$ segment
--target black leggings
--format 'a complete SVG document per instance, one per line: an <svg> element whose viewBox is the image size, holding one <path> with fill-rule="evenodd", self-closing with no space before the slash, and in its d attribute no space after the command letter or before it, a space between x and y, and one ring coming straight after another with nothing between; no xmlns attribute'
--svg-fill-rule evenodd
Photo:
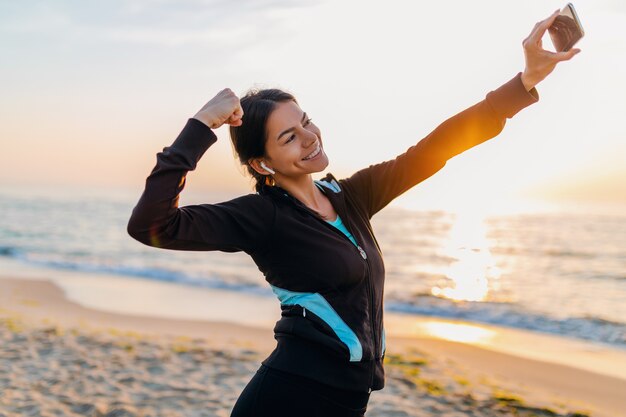
<svg viewBox="0 0 626 417"><path fill-rule="evenodd" d="M339 389L308 378L274 369L262 364L253 377L245 387L235 404L230 417L295 417L363 417L366 410L370 394L366 392L361 392Z"/></svg>

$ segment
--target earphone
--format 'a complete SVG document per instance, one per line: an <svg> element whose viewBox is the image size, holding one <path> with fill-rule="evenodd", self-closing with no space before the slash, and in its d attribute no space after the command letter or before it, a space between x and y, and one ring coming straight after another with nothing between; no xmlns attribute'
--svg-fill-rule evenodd
<svg viewBox="0 0 626 417"><path fill-rule="evenodd" d="M275 171L270 168L266 166L264 162L261 162L260 165L266 170L272 174L275 174Z"/></svg>

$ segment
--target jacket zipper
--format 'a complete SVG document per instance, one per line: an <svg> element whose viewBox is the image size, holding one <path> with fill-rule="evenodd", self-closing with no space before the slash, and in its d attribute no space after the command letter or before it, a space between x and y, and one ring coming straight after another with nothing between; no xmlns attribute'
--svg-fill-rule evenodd
<svg viewBox="0 0 626 417"><path fill-rule="evenodd" d="M378 339L376 337L374 317L374 301L373 290L370 277L370 268L369 261L366 255L364 250L359 246L358 247L361 252L361 254L365 261L367 269L367 285L370 297L370 321L372 332L372 341L374 348L374 358L373 362L374 364L377 357L378 359L378 351L377 347L378 343ZM371 373L370 382L370 386L367 393L371 393L373 384L374 374L374 366L372 366ZM347 219L348 224L351 225L350 219Z"/></svg>
<svg viewBox="0 0 626 417"><path fill-rule="evenodd" d="M373 290L370 277L370 268L368 258L366 253L358 243L357 240L357 248L366 265L367 273L367 287L370 299L370 321L372 333L372 341L374 349L373 356L373 364L375 361L378 356L377 341L375 329L374 313L374 303ZM371 371L370 382L368 390L368 393L371 393L373 384L374 374L374 366L372 366ZM334 229L350 242L350 244L354 246L352 241L347 236L332 225L327 225ZM354 237L354 234L349 226L348 230ZM350 220L348 218L346 221L351 226Z"/></svg>
<svg viewBox="0 0 626 417"><path fill-rule="evenodd" d="M359 245L357 240L357 248L362 257L365 261L367 272L367 286L370 298L370 320L372 335L372 341L374 350L373 355L373 364L378 356L378 340L376 336L374 316L375 315L374 306L374 292L370 275L370 267L367 255L363 248ZM351 219L349 215L346 219L347 227L348 231L352 234L355 239L352 226ZM371 393L375 370L372 365L370 380L370 386L367 393ZM337 232L341 234L345 239L349 240L352 245L353 243L346 235L335 227L329 224L326 225L332 228ZM326 220L320 219L326 223ZM342 200L339 204L343 204Z"/></svg>
<svg viewBox="0 0 626 417"><path fill-rule="evenodd" d="M370 321L372 332L372 341L374 348L374 363L377 357L377 342L374 319L374 303L373 290L370 277L370 267L367 254L357 242L356 248L358 249L359 253L366 263L367 271L367 286L370 298ZM326 220L320 218L312 211L307 207L296 199L285 193L283 194L293 201L296 206L304 210L315 218L326 224L326 227L332 228L335 232L340 234L343 238L348 240L352 246L354 246L353 242L342 232L334 226L329 224ZM369 386L368 393L371 393L373 384L374 374L374 367L372 366ZM348 231L354 236L352 232L351 221L348 217L347 221L348 225ZM303 317L306 313L303 308Z"/></svg>

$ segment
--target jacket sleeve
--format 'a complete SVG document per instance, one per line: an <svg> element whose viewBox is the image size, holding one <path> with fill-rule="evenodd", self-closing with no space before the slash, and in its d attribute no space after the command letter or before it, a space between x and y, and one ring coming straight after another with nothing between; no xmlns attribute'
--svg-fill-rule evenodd
<svg viewBox="0 0 626 417"><path fill-rule="evenodd" d="M356 172L349 177L338 182L348 189L370 218L398 196L439 171L449 159L499 134L503 129L507 118L511 118L522 109L538 101L539 97L536 88L527 91L522 82L520 73L495 90L488 93L486 98L446 120L428 135L396 158L369 166Z"/></svg>
<svg viewBox="0 0 626 417"><path fill-rule="evenodd" d="M187 172L195 169L198 161L210 146L217 141L217 137L211 129L199 120L190 118L181 132L171 146L163 148L162 152L157 153L157 163L145 181L145 188L128 221L127 231L131 237L149 246L166 249L195 251L254 252L265 246L268 241L274 214L274 204L257 194L248 194L226 201L214 204L203 204L178 207L179 196L185 185Z"/></svg>

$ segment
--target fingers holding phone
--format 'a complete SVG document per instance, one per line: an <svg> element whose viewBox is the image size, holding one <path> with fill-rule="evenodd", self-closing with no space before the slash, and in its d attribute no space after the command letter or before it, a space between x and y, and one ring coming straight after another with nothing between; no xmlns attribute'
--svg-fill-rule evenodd
<svg viewBox="0 0 626 417"><path fill-rule="evenodd" d="M568 39L566 44L558 43L563 50L555 52L545 50L542 46L542 38L546 31L554 31L552 28L559 17L565 14L575 16L575 12L571 12L573 5L569 2L562 11L558 9L547 18L539 22L537 22L529 35L522 43L524 50L526 66L522 75L522 82L528 91L550 74L554 69L558 62L568 60L581 51L580 49L572 47L582 36L575 33L584 33L581 26L579 32L573 30L569 32L563 31L561 37ZM568 45L568 51L564 50ZM574 21L578 21L576 17Z"/></svg>
<svg viewBox="0 0 626 417"><path fill-rule="evenodd" d="M533 47L542 48L542 39L546 31L551 25L558 15L559 11L558 9L547 18L543 20L536 23L531 32L528 36L523 42L523 46L526 48Z"/></svg>

